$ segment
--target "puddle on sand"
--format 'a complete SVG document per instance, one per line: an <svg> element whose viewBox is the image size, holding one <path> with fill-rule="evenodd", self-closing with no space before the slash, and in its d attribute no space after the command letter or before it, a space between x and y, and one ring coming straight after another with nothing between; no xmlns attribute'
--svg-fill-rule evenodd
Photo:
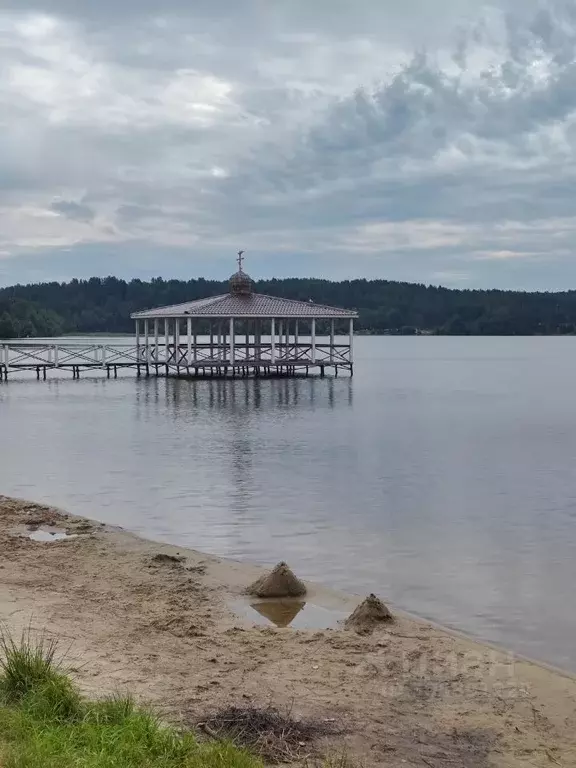
<svg viewBox="0 0 576 768"><path fill-rule="evenodd" d="M51 542L68 539L77 538L77 534L68 534L63 531L48 531L39 529L28 534L28 536L31 540L39 542Z"/></svg>
<svg viewBox="0 0 576 768"><path fill-rule="evenodd" d="M234 600L230 605L231 609L238 615L258 625L273 625L280 628L291 627L295 629L323 629L336 628L339 622L347 617L347 614L340 611L330 610L314 604L305 602L298 599L285 598L281 599L246 600L242 599Z"/></svg>

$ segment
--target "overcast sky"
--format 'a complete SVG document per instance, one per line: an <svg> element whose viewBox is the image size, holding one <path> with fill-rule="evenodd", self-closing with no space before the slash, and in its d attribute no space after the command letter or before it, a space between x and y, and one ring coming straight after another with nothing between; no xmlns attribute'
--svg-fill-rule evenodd
<svg viewBox="0 0 576 768"><path fill-rule="evenodd" d="M385 0L0 0L0 284L112 274L124 277L225 277L233 270L235 250L246 249L246 269L254 276L378 277L456 286L537 289L576 289L576 3L556 0Z"/></svg>

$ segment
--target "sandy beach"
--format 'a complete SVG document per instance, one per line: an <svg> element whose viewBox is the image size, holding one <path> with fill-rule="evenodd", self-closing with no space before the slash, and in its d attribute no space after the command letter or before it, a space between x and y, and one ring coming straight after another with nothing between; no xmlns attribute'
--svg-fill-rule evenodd
<svg viewBox="0 0 576 768"><path fill-rule="evenodd" d="M37 504L0 496L0 619L14 631L31 624L60 636L83 689L92 695L130 690L142 701L156 705L168 720L193 726L223 706L250 704L276 707L297 716L333 723L335 732L311 746L311 755L346 755L354 765L459 767L576 765L576 681L573 677L404 616L365 635L346 629L337 620L353 611L363 596L345 595L310 583L300 624L310 615L311 628L277 627L251 609L243 593L247 585L264 572L260 568L142 539L132 534ZM57 530L73 534L70 538L47 542L30 539L30 533Z"/></svg>

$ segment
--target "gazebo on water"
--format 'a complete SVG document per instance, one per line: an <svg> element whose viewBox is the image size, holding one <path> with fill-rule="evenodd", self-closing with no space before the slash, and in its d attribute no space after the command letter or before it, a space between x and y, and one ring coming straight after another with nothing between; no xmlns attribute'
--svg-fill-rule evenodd
<svg viewBox="0 0 576 768"><path fill-rule="evenodd" d="M131 318L135 320L138 362L149 372L193 376L246 376L291 375L314 372L324 376L327 369L337 374L340 369L353 374L353 340L355 311L255 293L251 278L242 270L242 250L238 255L239 270L230 277L228 294L132 313Z"/></svg>

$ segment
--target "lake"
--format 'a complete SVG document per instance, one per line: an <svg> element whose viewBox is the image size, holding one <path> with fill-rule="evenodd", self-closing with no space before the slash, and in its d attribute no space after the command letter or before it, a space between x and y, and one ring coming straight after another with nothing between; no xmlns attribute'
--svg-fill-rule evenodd
<svg viewBox="0 0 576 768"><path fill-rule="evenodd" d="M12 375L9 383L0 383L0 493L51 503L75 513L122 526L151 538L242 560L271 564L285 558L300 576L359 594L373 591L400 608L576 672L574 590L576 568L576 338L357 337L355 344L355 377L218 381L120 377L117 381L86 373L76 382L67 374L50 372L47 383Z"/></svg>

